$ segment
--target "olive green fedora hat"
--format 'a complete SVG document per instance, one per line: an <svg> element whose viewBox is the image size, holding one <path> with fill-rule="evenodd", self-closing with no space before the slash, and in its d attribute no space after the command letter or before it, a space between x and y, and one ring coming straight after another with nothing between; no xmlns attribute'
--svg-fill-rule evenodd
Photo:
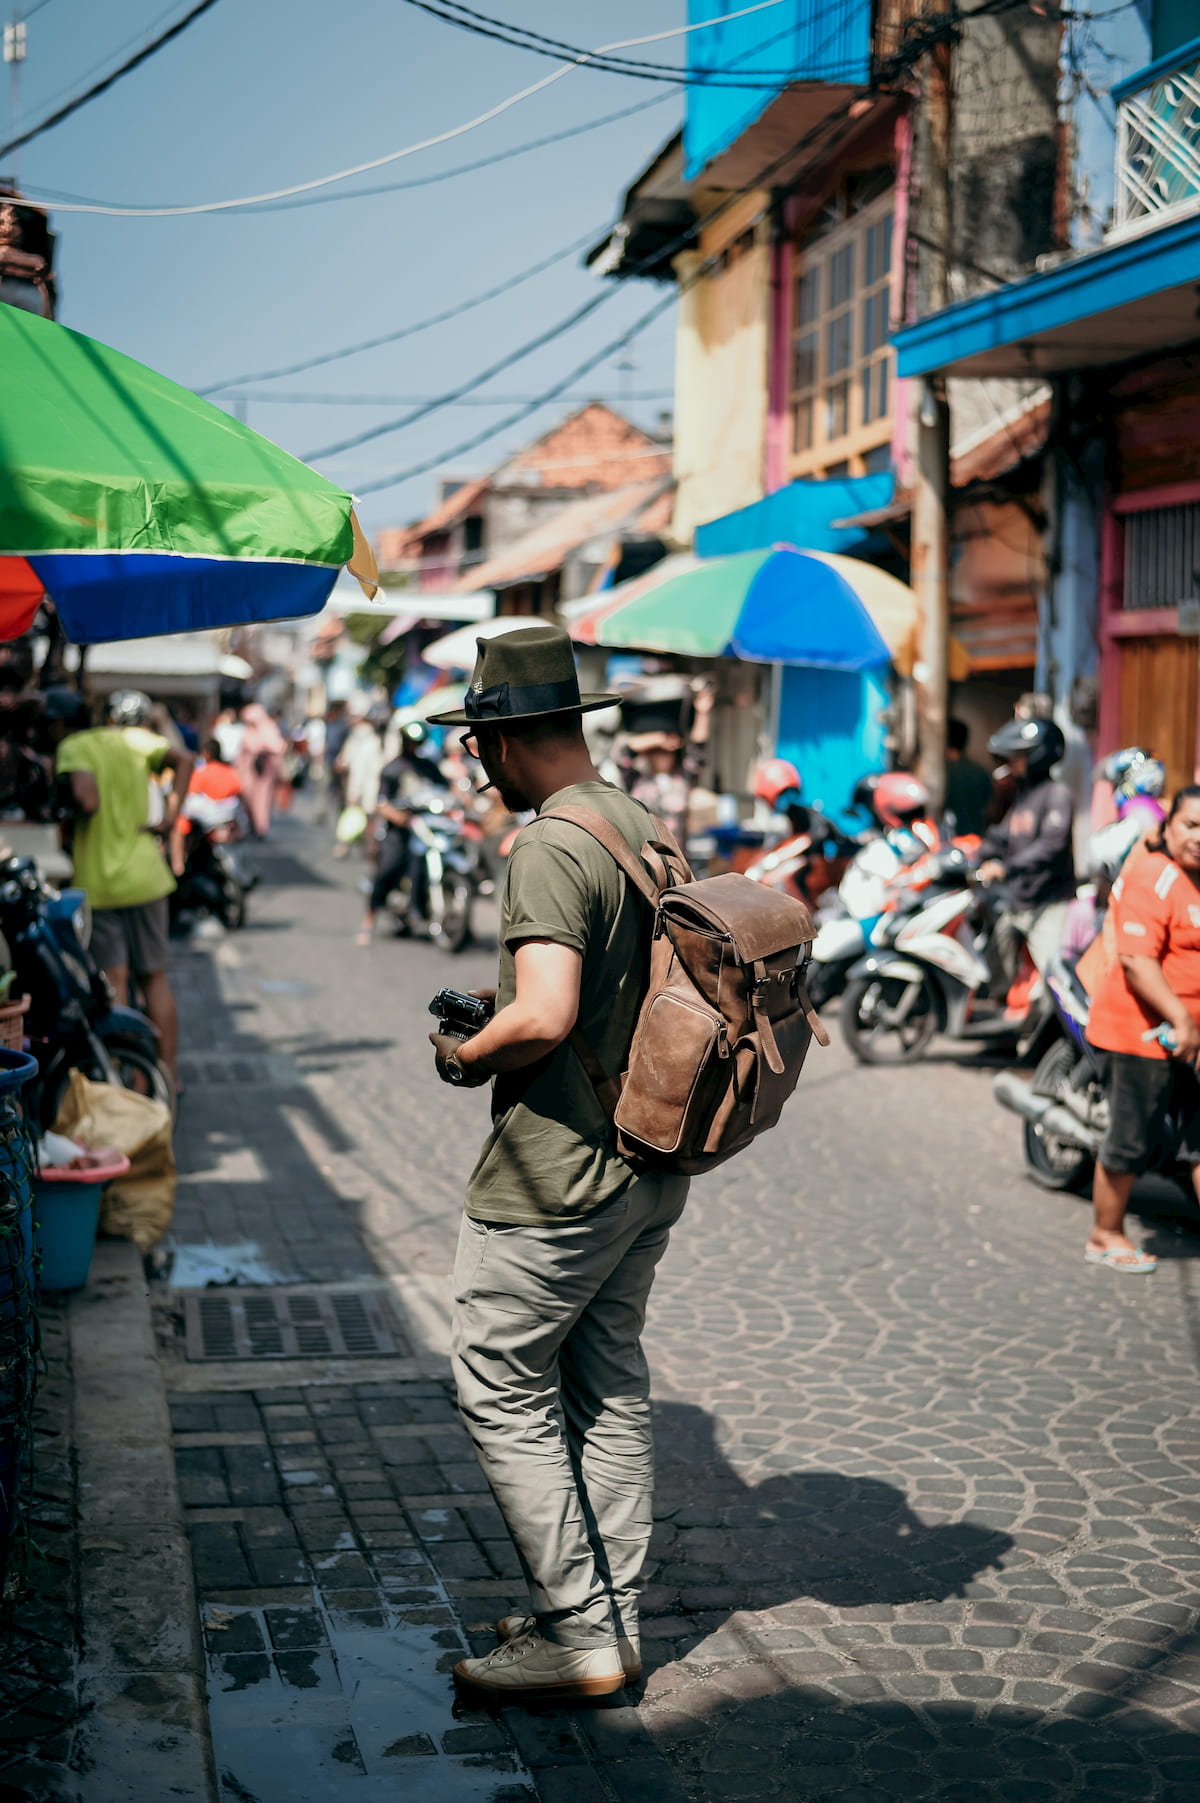
<svg viewBox="0 0 1200 1803"><path fill-rule="evenodd" d="M429 716L431 725L480 725L581 713L617 705L621 697L611 694L581 694L570 637L561 627L541 623L487 639L477 638L477 658L463 709Z"/></svg>

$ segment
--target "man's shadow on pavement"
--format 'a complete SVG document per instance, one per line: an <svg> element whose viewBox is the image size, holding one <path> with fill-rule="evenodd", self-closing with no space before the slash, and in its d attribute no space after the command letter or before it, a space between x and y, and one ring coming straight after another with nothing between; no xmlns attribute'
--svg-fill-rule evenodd
<svg viewBox="0 0 1200 1803"><path fill-rule="evenodd" d="M653 1555L656 1564L645 1601L652 1613L665 1607L701 1616L707 1633L715 1616L731 1609L758 1611L807 1602L847 1608L939 1601L964 1596L967 1584L1000 1561L1014 1545L1009 1535L963 1521L925 1525L899 1490L880 1479L823 1469L784 1472L748 1486L716 1446L713 1417L695 1405L662 1402L654 1408L657 1471Z"/></svg>
<svg viewBox="0 0 1200 1803"><path fill-rule="evenodd" d="M1011 1537L965 1522L923 1523L898 1489L878 1479L820 1469L781 1473L749 1486L716 1447L712 1419L699 1407L665 1402L654 1408L658 1451L657 1562L645 1599L643 1650L649 1687L624 1693L648 1708L578 1718L618 1796L654 1796L657 1803L783 1803L879 1803L912 1798L931 1803L1045 1803L1091 1795L1180 1802L1197 1794L1200 1739L1158 1711L1173 1706L1155 1692L1180 1660L1193 1665L1200 1640L1183 1622L1135 1649L1091 1691L1004 1679L983 1670L984 1654L957 1641L967 1608L918 1611L896 1622L892 1609L910 1603L952 1604L1012 1550ZM984 1649L1013 1647L1026 1612L984 1601L976 1606L974 1637ZM742 1614L770 1609L778 1626L753 1624ZM828 1615L837 1607L857 1611L846 1623Z"/></svg>

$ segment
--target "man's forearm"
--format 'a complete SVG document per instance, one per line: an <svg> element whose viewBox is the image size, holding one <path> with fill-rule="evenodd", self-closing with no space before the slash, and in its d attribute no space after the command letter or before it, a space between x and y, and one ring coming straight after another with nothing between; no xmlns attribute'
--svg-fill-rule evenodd
<svg viewBox="0 0 1200 1803"><path fill-rule="evenodd" d="M1121 960L1130 987L1136 996L1165 1021L1175 1024L1190 1017L1190 1010L1171 988L1158 961L1149 957L1128 957Z"/></svg>
<svg viewBox="0 0 1200 1803"><path fill-rule="evenodd" d="M562 1041L562 1037L547 1034L537 1017L523 1008L518 1000L503 1008L479 1033L463 1043L457 1058L466 1070L478 1066L490 1072L501 1073L526 1068L556 1049Z"/></svg>

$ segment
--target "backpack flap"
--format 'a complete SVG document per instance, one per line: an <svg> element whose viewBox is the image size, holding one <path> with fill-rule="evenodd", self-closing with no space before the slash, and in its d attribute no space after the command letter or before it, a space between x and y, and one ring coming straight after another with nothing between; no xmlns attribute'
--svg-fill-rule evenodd
<svg viewBox="0 0 1200 1803"><path fill-rule="evenodd" d="M815 923L807 906L801 901L737 873L731 872L675 887L661 898L661 907L669 930L675 925L704 933L716 933L731 939L740 962L749 965L793 948L810 946L815 934Z"/></svg>

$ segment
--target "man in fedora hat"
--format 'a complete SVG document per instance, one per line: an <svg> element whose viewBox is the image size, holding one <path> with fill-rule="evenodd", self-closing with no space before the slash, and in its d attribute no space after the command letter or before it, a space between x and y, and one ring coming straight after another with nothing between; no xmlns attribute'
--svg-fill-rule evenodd
<svg viewBox="0 0 1200 1803"><path fill-rule="evenodd" d="M539 625L478 642L478 658L463 710L436 717L435 724L465 724L488 777L512 811L538 809L509 856L502 910L497 1013L466 1043L434 1034L439 1072L448 1082L472 1086L494 1078L492 1126L468 1187L456 1263L452 1357L461 1411L518 1552L530 1594L529 1613L502 1619L494 1652L456 1665L459 1681L503 1701L546 1701L609 1693L640 1674L636 1592L651 1530L652 1455L648 1371L639 1341L653 1273L686 1200L687 1179L636 1174L616 1153L608 1117L568 1037L577 1024L607 1074L623 1069L643 992L650 912L607 851L576 824L543 817L556 806L582 805L601 813L636 850L658 835L648 811L597 776L583 736L581 714L613 704L614 696L580 694L570 641L561 628Z"/></svg>

